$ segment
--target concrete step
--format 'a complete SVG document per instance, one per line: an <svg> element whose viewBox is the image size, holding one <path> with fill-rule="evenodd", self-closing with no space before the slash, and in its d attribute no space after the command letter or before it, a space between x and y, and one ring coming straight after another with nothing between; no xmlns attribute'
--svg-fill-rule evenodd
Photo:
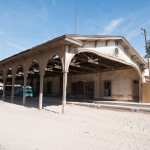
<svg viewBox="0 0 150 150"><path fill-rule="evenodd" d="M124 106L128 106L139 107L150 108L150 103L141 103L131 102L127 102L113 101L94 101L94 103L98 104L102 104L115 105Z"/></svg>
<svg viewBox="0 0 150 150"><path fill-rule="evenodd" d="M119 111L117 110L122 111L126 111L135 112L150 113L150 107L145 107L139 106L141 107L134 105L136 106L131 105L133 106L126 106L122 104L123 105L119 105L112 103L108 104L108 103L106 104L102 103L104 104L100 103L102 104L95 103L91 103L79 102L67 102L67 104L74 105L89 107L91 108L102 109L116 110Z"/></svg>

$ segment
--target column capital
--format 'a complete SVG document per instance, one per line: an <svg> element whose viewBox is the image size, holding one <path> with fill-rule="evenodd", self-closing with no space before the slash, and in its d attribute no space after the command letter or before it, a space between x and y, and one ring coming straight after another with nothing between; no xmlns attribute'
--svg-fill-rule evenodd
<svg viewBox="0 0 150 150"><path fill-rule="evenodd" d="M24 78L27 78L28 76L28 71L26 70L24 70Z"/></svg>
<svg viewBox="0 0 150 150"><path fill-rule="evenodd" d="M69 73L69 71L63 71L63 73Z"/></svg>
<svg viewBox="0 0 150 150"><path fill-rule="evenodd" d="M3 70L2 76L3 80L6 80L7 76L7 74L6 69L4 72Z"/></svg>
<svg viewBox="0 0 150 150"><path fill-rule="evenodd" d="M6 75L4 78L3 76L3 82L6 82L6 77L7 79Z"/></svg>
<svg viewBox="0 0 150 150"><path fill-rule="evenodd" d="M44 76L45 74L45 66L42 66L44 65L40 63L39 66L39 74L40 76Z"/></svg>
<svg viewBox="0 0 150 150"><path fill-rule="evenodd" d="M12 69L12 76L15 76L16 74L17 69L15 68L16 69Z"/></svg>
<svg viewBox="0 0 150 150"><path fill-rule="evenodd" d="M41 73L38 75L43 76L45 75L45 72L39 72Z"/></svg>

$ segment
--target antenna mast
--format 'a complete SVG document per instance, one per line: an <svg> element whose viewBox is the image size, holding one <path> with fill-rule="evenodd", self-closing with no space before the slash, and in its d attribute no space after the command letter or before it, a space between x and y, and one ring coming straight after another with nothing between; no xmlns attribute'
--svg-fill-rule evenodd
<svg viewBox="0 0 150 150"><path fill-rule="evenodd" d="M77 24L76 26L77 16L77 4L76 6L75 17L75 21L74 30L74 34L76 34L76 30Z"/></svg>

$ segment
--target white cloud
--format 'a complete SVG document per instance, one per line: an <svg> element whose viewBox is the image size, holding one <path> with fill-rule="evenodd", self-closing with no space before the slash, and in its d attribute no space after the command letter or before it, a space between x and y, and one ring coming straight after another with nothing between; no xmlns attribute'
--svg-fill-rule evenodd
<svg viewBox="0 0 150 150"><path fill-rule="evenodd" d="M3 59L15 54L21 52L21 51L26 49L26 48L19 45L10 41L5 41L5 44L4 42L1 46L0 44L0 50L1 48L0 52L1 50L0 61Z"/></svg>
<svg viewBox="0 0 150 150"><path fill-rule="evenodd" d="M111 34L123 21L123 19L121 18L113 20L112 20L106 25L102 31L103 34Z"/></svg>
<svg viewBox="0 0 150 150"><path fill-rule="evenodd" d="M8 45L15 49L21 50L21 51L26 49L26 47L21 46L13 42L9 41L5 41L5 45L7 46Z"/></svg>

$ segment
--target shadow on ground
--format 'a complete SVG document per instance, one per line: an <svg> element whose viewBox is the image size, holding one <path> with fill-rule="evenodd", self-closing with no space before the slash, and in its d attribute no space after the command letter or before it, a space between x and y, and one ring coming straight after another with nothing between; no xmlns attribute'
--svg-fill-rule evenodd
<svg viewBox="0 0 150 150"><path fill-rule="evenodd" d="M58 97L44 97L43 100L43 107L50 106L57 106L62 105L62 98ZM67 101L70 102L79 102L94 103L96 101L115 101L111 99L79 99L71 98L67 98ZM29 107L39 108L39 101L38 97L30 98L32 97L26 97L26 102L25 106L31 108ZM22 105L23 105L23 98L21 97L14 97L14 99L13 104ZM11 103L11 96L6 96L5 98L5 102ZM0 94L0 99L2 99L2 97Z"/></svg>
<svg viewBox="0 0 150 150"><path fill-rule="evenodd" d="M48 97L44 97L43 100L43 108L49 106L58 106L62 104L61 99L61 98ZM33 98L29 97L27 97L26 100L26 104L24 106L30 108L37 108L38 110L39 106L39 101L38 97ZM14 97L13 105L14 104L23 106L23 99L22 97ZM10 96L6 96L5 98L5 102L9 103L13 103L11 102L11 98ZM1 97L0 97L1 100L3 98Z"/></svg>

